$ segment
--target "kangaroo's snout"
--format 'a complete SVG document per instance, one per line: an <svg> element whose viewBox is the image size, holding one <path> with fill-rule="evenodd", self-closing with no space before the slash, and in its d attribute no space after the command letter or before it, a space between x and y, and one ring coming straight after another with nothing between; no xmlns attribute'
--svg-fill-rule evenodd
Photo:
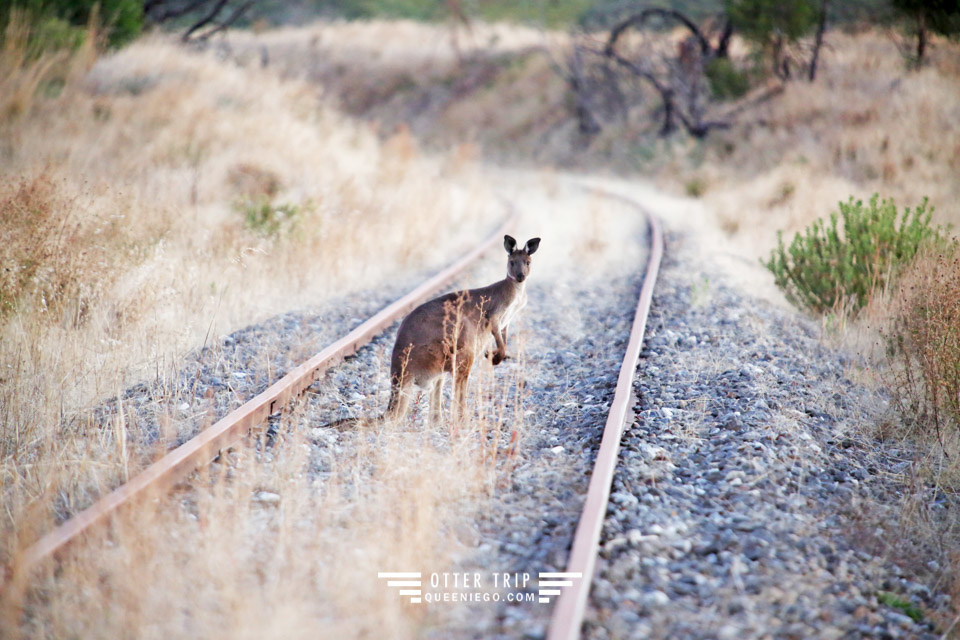
<svg viewBox="0 0 960 640"><path fill-rule="evenodd" d="M526 276L522 273L521 273L516 276L517 283L518 282L522 282L525 280Z"/></svg>

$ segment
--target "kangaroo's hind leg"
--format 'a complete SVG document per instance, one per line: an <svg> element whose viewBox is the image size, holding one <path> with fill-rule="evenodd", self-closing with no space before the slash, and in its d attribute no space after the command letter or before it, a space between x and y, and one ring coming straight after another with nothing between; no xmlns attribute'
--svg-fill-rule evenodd
<svg viewBox="0 0 960 640"><path fill-rule="evenodd" d="M389 402L384 417L389 420L394 421L402 420L407 414L409 410L411 401L410 394L413 383L410 375L405 372L399 372L391 375L391 390Z"/></svg>
<svg viewBox="0 0 960 640"><path fill-rule="evenodd" d="M473 363L473 358L465 354L458 360L455 372L454 400L453 407L453 414L454 432L462 424L466 421L467 412L466 401L466 396L467 384Z"/></svg>
<svg viewBox="0 0 960 640"><path fill-rule="evenodd" d="M432 427L438 426L442 420L443 416L443 410L442 406L443 400L444 374L436 376L431 389L430 398L430 423Z"/></svg>

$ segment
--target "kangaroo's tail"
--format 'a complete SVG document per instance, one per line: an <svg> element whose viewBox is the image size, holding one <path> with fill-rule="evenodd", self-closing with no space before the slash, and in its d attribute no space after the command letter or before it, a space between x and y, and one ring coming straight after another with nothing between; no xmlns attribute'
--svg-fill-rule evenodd
<svg viewBox="0 0 960 640"><path fill-rule="evenodd" d="M371 418L362 417L356 418L347 418L336 420L325 425L322 427L332 428L340 430L345 430L353 428L365 428L379 424L384 421L386 416L382 415L377 417Z"/></svg>
<svg viewBox="0 0 960 640"><path fill-rule="evenodd" d="M407 394L402 393L400 382L400 374L394 374L392 378L391 391L386 411L379 416L372 418L346 418L334 421L324 426L341 430L358 427L362 428L374 426L381 424L387 420L397 420L405 416L409 408L410 400Z"/></svg>

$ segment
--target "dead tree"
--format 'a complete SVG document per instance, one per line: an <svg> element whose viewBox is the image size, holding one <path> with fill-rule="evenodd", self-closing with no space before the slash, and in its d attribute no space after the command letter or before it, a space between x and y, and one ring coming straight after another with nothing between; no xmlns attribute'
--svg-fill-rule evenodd
<svg viewBox="0 0 960 640"><path fill-rule="evenodd" d="M727 56L733 30L728 21L724 21L717 37L711 30L702 28L677 10L650 8L625 16L612 24L603 43L597 48L595 35L585 33L576 38L568 65L567 80L574 97L581 133L599 132L597 114L609 100L598 87L586 81L585 69L601 69L605 87L619 87L633 81L651 88L660 97L661 113L660 135L669 135L681 126L692 136L702 138L712 130L730 126L727 121L709 119L710 92L706 82L705 68L711 60ZM662 35L650 36L652 25L657 20L660 27L675 21L691 33L678 46L671 48ZM612 95L624 96L623 91L613 91Z"/></svg>
<svg viewBox="0 0 960 640"><path fill-rule="evenodd" d="M184 22L188 25L180 38L185 42L200 42L208 40L211 36L236 24L256 4L257 0L146 0L144 4L144 17L153 24L169 24L175 21Z"/></svg>
<svg viewBox="0 0 960 640"><path fill-rule="evenodd" d="M581 134L588 137L592 136L600 132L601 126L598 122L590 103L593 94L589 86L584 68L583 51L580 47L574 47L570 57L569 72L566 79L571 89L575 103L574 110L578 125L578 129Z"/></svg>
<svg viewBox="0 0 960 640"><path fill-rule="evenodd" d="M816 34L808 71L808 79L811 83L815 81L821 49L823 45L827 23L829 4L829 0L822 0L819 14Z"/></svg>
<svg viewBox="0 0 960 640"><path fill-rule="evenodd" d="M717 44L714 49L714 57L726 59L729 58L729 47L734 31L732 21L728 18L723 19L723 26L718 39Z"/></svg>
<svg viewBox="0 0 960 640"><path fill-rule="evenodd" d="M728 19L717 46L713 46L709 39L695 23L682 13L676 10L659 8L654 7L645 9L637 13L631 15L614 25L610 32L607 47L613 47L620 38L631 29L637 30L644 29L653 19L670 20L675 21L687 28L701 49L701 53L704 58L719 57L725 57L728 52L729 41L732 35L732 27ZM722 55L717 54L722 51Z"/></svg>

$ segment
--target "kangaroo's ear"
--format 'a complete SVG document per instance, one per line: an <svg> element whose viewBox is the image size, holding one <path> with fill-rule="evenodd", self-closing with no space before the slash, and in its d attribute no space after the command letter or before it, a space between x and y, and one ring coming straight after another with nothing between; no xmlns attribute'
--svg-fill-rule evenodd
<svg viewBox="0 0 960 640"><path fill-rule="evenodd" d="M504 235L504 247L507 252L511 253L515 250L516 246L516 240L512 237L508 235Z"/></svg>
<svg viewBox="0 0 960 640"><path fill-rule="evenodd" d="M528 240L526 244L525 249L528 255L530 255L536 252L539 246L541 239L539 237Z"/></svg>

